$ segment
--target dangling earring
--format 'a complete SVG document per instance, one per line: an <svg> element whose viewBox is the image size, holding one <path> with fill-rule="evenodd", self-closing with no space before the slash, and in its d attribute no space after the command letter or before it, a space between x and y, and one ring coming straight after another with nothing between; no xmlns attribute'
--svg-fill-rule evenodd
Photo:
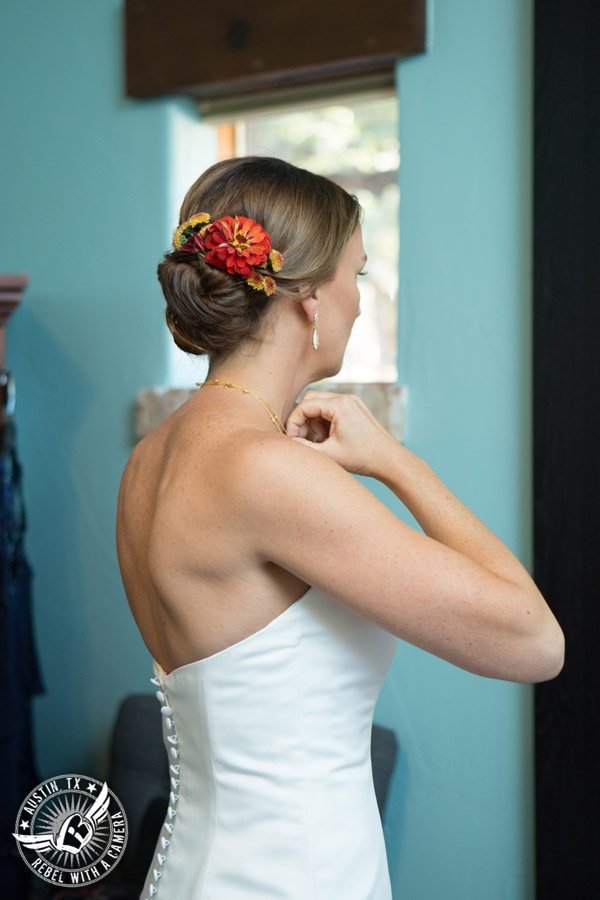
<svg viewBox="0 0 600 900"><path fill-rule="evenodd" d="M319 340L316 323L318 322L319 318L319 314L320 313L316 312L313 319L312 345L315 350L317 350L319 346Z"/></svg>

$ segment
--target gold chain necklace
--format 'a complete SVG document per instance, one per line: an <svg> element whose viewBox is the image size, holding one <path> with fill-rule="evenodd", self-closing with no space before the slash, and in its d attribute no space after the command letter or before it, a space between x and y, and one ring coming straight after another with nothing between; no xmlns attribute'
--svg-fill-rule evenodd
<svg viewBox="0 0 600 900"><path fill-rule="evenodd" d="M204 385L221 385L226 388L230 387L239 389L244 393L249 394L259 401L268 414L280 433L287 434L286 430L280 419L276 413L262 397L252 390L239 385L215 379L195 384L201 389Z"/></svg>

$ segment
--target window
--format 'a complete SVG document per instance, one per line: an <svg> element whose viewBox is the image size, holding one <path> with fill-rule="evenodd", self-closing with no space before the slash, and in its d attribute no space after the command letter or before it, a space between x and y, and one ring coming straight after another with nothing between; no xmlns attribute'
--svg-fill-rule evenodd
<svg viewBox="0 0 600 900"><path fill-rule="evenodd" d="M395 382L397 378L397 352L398 226L399 191L398 178L399 156L397 101L395 95L288 112L267 113L236 121L233 129L234 155L269 155L283 158L294 164L329 177L357 196L364 210L363 235L368 259L366 276L360 279L361 297L361 315L354 325L343 367L334 380L344 382Z"/></svg>

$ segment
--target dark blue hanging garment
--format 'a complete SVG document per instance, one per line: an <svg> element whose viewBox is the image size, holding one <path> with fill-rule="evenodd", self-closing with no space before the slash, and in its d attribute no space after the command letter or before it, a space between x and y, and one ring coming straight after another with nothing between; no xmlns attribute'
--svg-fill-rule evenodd
<svg viewBox="0 0 600 900"><path fill-rule="evenodd" d="M16 452L14 423L6 406L8 373L4 370L0 372L0 386L4 388L0 454L0 677L3 688L3 707L0 719L0 873L0 896L6 900L23 900L31 880L29 870L20 856L13 835L18 810L25 797L40 781L34 757L31 718L31 699L33 695L45 692L40 673L32 624L31 571L24 552L25 517L21 484L21 471Z"/></svg>

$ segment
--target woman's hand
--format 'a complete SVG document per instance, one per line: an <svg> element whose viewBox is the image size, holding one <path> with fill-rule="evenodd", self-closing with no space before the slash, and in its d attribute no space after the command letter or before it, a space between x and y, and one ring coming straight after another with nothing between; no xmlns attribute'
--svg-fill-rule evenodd
<svg viewBox="0 0 600 900"><path fill-rule="evenodd" d="M331 392L308 390L287 419L286 428L289 437L301 443L307 444L324 453L349 472L376 477L385 469L386 461L392 453L396 453L401 445L377 420L359 397L352 394L338 394Z"/></svg>

